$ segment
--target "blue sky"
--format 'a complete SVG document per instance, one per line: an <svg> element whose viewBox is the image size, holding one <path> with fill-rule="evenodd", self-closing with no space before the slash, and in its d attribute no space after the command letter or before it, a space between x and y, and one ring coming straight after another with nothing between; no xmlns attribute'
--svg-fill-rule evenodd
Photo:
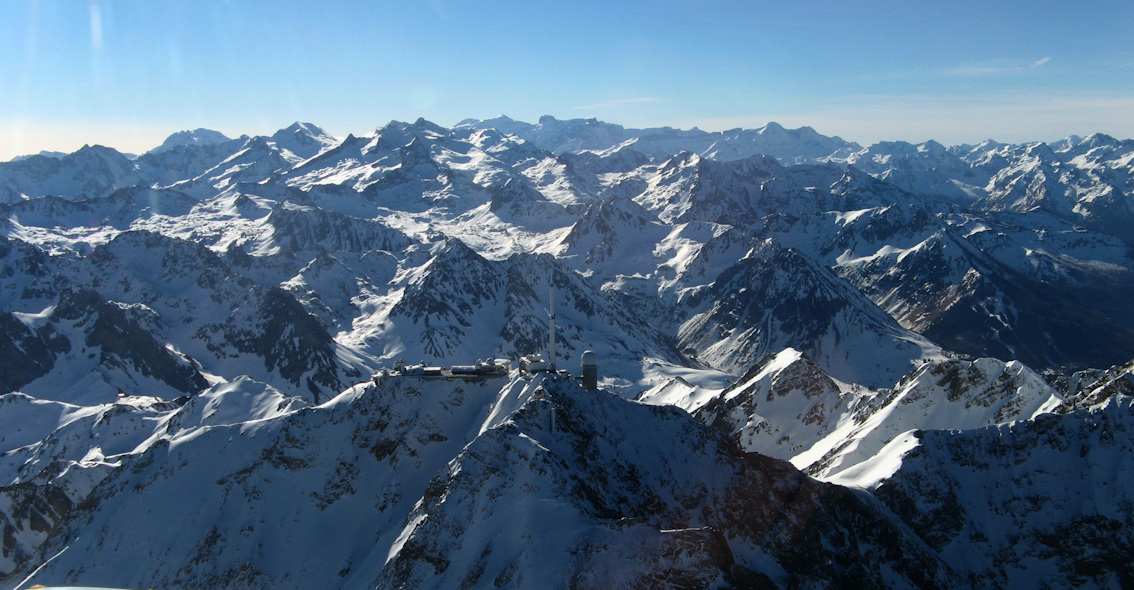
<svg viewBox="0 0 1134 590"><path fill-rule="evenodd" d="M663 126L714 130L759 126L773 120L790 127L809 125L822 133L868 144L882 140L962 142L1050 140L1098 131L1125 138L1134 137L1134 1L824 1L766 2L667 0L648 2L345 1L341 2L178 0L3 0L0 13L0 159L45 149L71 152L85 143L99 143L127 151L146 151L174 131L207 126L229 135L268 134L297 120L313 122L338 135L365 133L391 120L429 119L442 125L503 114L533 123L544 113L560 118L594 117L630 127Z"/></svg>

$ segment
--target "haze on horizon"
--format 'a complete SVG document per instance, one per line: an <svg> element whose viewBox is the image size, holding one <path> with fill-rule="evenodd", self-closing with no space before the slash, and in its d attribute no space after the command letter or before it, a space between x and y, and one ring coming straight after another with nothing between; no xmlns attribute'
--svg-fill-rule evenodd
<svg viewBox="0 0 1134 590"><path fill-rule="evenodd" d="M102 144L127 152L145 152L178 130L206 127L231 135L271 133L295 121L310 121L339 136L364 133L391 120L427 119L448 127L465 118L509 117L533 123L546 113L561 119L592 117L630 127L757 128L772 120L789 127L807 126L866 145L884 140L974 143L990 138L1013 143L1103 132L1121 138L1134 137L1134 4L1109 0L1089 3L965 1L934 5L887 0L860 7L827 0L790 3L666 0L652 2L531 4L444 1L308 3L288 0L268 4L217 0L191 2L12 0L0 4L0 73L0 160L43 150L71 152L86 144Z"/></svg>

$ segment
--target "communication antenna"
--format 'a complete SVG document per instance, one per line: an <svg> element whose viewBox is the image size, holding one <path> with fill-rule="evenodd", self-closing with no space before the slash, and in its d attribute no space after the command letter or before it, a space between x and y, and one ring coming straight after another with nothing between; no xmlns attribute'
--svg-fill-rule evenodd
<svg viewBox="0 0 1134 590"><path fill-rule="evenodd" d="M553 282L550 287L549 335L549 370L554 373L556 370L556 329L555 310L554 287Z"/></svg>

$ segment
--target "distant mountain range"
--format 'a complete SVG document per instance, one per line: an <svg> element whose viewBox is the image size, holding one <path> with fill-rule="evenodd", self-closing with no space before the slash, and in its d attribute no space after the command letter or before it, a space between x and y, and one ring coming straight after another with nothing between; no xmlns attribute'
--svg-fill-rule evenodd
<svg viewBox="0 0 1134 590"><path fill-rule="evenodd" d="M102 146L0 162L0 534L0 589L31 583L132 587L885 587L1130 586L1133 582L1130 498L1134 372L1134 141L1095 135L1048 144L858 144L772 123L754 130L629 129L591 119L525 123L502 117L445 128L420 119L338 139L308 122L266 136L231 138L207 129L179 132L136 158ZM600 357L600 391L585 391L565 375L518 373L482 382L371 376L398 361L445 367L548 351L550 297L555 296L557 365L576 373L584 349Z"/></svg>

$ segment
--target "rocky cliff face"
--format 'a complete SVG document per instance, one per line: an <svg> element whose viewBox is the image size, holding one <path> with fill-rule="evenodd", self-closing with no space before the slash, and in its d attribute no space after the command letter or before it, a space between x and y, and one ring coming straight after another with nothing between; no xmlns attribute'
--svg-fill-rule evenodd
<svg viewBox="0 0 1134 590"><path fill-rule="evenodd" d="M910 585L945 586L951 581L951 570L882 514L866 496L810 480L785 463L739 452L717 435L674 409L629 404L604 393L583 391L561 381L546 382L507 422L475 439L430 483L402 533L400 549L383 572L381 587L474 587L484 583L586 587L675 587L718 584L740 587L807 585L885 587L887 571ZM504 510L519 527L503 525L497 516Z"/></svg>

